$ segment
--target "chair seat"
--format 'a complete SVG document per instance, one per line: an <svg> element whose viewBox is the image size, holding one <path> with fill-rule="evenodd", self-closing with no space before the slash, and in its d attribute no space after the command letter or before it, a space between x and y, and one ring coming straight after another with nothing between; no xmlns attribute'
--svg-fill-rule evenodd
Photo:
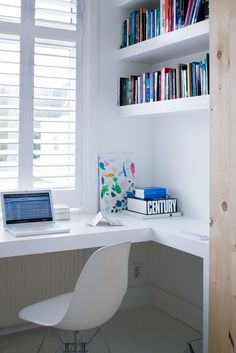
<svg viewBox="0 0 236 353"><path fill-rule="evenodd" d="M63 318L67 310L72 298L73 293L65 293L67 294L60 295L40 302L36 304L31 305L23 309L19 313L19 317L23 320L34 323L39 325L51 327L52 326L56 326Z"/></svg>

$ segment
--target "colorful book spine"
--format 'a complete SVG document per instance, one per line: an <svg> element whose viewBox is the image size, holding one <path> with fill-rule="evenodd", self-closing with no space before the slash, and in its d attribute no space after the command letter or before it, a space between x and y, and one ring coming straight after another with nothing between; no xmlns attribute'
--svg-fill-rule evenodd
<svg viewBox="0 0 236 353"><path fill-rule="evenodd" d="M198 0L192 0L192 2L190 12L188 21L187 25L190 25L192 22L193 14L196 7L196 1Z"/></svg>
<svg viewBox="0 0 236 353"><path fill-rule="evenodd" d="M188 25L190 16L191 8L193 0L188 0L187 12L186 13L184 24L184 26L187 26Z"/></svg>
<svg viewBox="0 0 236 353"><path fill-rule="evenodd" d="M191 72L191 63L188 63L187 66L187 97L191 97L192 95L192 79L191 75L192 77Z"/></svg>
<svg viewBox="0 0 236 353"><path fill-rule="evenodd" d="M146 73L145 76L145 102L149 103L150 101L150 73Z"/></svg>
<svg viewBox="0 0 236 353"><path fill-rule="evenodd" d="M202 1L203 0L196 0L196 3L194 8L193 15L191 20L191 24L192 24L196 23L199 15L201 5Z"/></svg>
<svg viewBox="0 0 236 353"><path fill-rule="evenodd" d="M147 103L170 99L191 97L194 96L209 94L210 89L209 76L209 54L206 54L205 59L199 62L194 62L186 64L177 64L176 68L171 68L165 67L158 71L146 73L143 73L137 76L133 75L129 76L129 78L120 78L120 83L119 92L120 96L119 103L121 105L134 104Z"/></svg>
<svg viewBox="0 0 236 353"><path fill-rule="evenodd" d="M160 6L161 12L160 14L161 18L160 16L161 26L161 34L165 33L165 24L166 10L165 12L166 7L165 2L167 0L160 0Z"/></svg>
<svg viewBox="0 0 236 353"><path fill-rule="evenodd" d="M172 24L171 29L173 32L176 28L176 0L172 0Z"/></svg>
<svg viewBox="0 0 236 353"><path fill-rule="evenodd" d="M166 188L160 187L144 187L142 188L135 188L134 193L136 198L147 199L157 199L166 198L167 196L167 192Z"/></svg>
<svg viewBox="0 0 236 353"><path fill-rule="evenodd" d="M121 43L120 47L123 48L155 37L161 34L169 32L200 21L209 17L209 0L160 0L160 4L157 8L147 9L142 8L132 11L127 19L123 21L121 31Z"/></svg>

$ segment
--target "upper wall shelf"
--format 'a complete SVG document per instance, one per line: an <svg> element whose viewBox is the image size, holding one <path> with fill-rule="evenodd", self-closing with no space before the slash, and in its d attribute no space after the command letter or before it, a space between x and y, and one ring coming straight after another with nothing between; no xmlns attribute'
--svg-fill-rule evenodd
<svg viewBox="0 0 236 353"><path fill-rule="evenodd" d="M164 61L175 58L181 57L203 51L209 51L209 20L205 20L198 23L182 28L178 30L163 34L154 38L147 40L125 48L119 50L118 55L118 60L123 61L128 61L149 63L151 64Z"/></svg>
<svg viewBox="0 0 236 353"><path fill-rule="evenodd" d="M183 116L184 114L191 115L199 115L199 113L203 114L209 114L209 95L202 95L204 96L199 96L187 98L184 98L147 103L138 104L122 106L118 107L120 117L164 117L171 116L171 117L179 115Z"/></svg>
<svg viewBox="0 0 236 353"><path fill-rule="evenodd" d="M156 3L156 1L154 0L115 0L115 3L117 7L124 8L132 8L142 6L149 6L149 7Z"/></svg>

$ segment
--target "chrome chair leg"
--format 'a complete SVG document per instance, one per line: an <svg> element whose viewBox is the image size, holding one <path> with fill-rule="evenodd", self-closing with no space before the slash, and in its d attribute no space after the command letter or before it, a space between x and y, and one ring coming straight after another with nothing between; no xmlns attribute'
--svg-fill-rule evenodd
<svg viewBox="0 0 236 353"><path fill-rule="evenodd" d="M108 353L111 353L111 350L106 337L102 328L100 327L99 326L99 330L103 338L104 343L106 347Z"/></svg>
<svg viewBox="0 0 236 353"><path fill-rule="evenodd" d="M40 353L41 350L47 335L48 335L48 329L46 329L46 332L44 334L39 346L36 353Z"/></svg>

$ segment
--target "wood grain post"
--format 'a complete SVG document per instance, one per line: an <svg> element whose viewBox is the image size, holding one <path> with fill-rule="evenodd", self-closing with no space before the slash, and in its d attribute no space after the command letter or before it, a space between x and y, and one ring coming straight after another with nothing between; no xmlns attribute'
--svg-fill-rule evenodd
<svg viewBox="0 0 236 353"><path fill-rule="evenodd" d="M209 312L209 353L227 353L236 352L236 0L210 0L210 37L211 83L210 145L210 195L210 210L211 216L210 227L210 289Z"/></svg>

